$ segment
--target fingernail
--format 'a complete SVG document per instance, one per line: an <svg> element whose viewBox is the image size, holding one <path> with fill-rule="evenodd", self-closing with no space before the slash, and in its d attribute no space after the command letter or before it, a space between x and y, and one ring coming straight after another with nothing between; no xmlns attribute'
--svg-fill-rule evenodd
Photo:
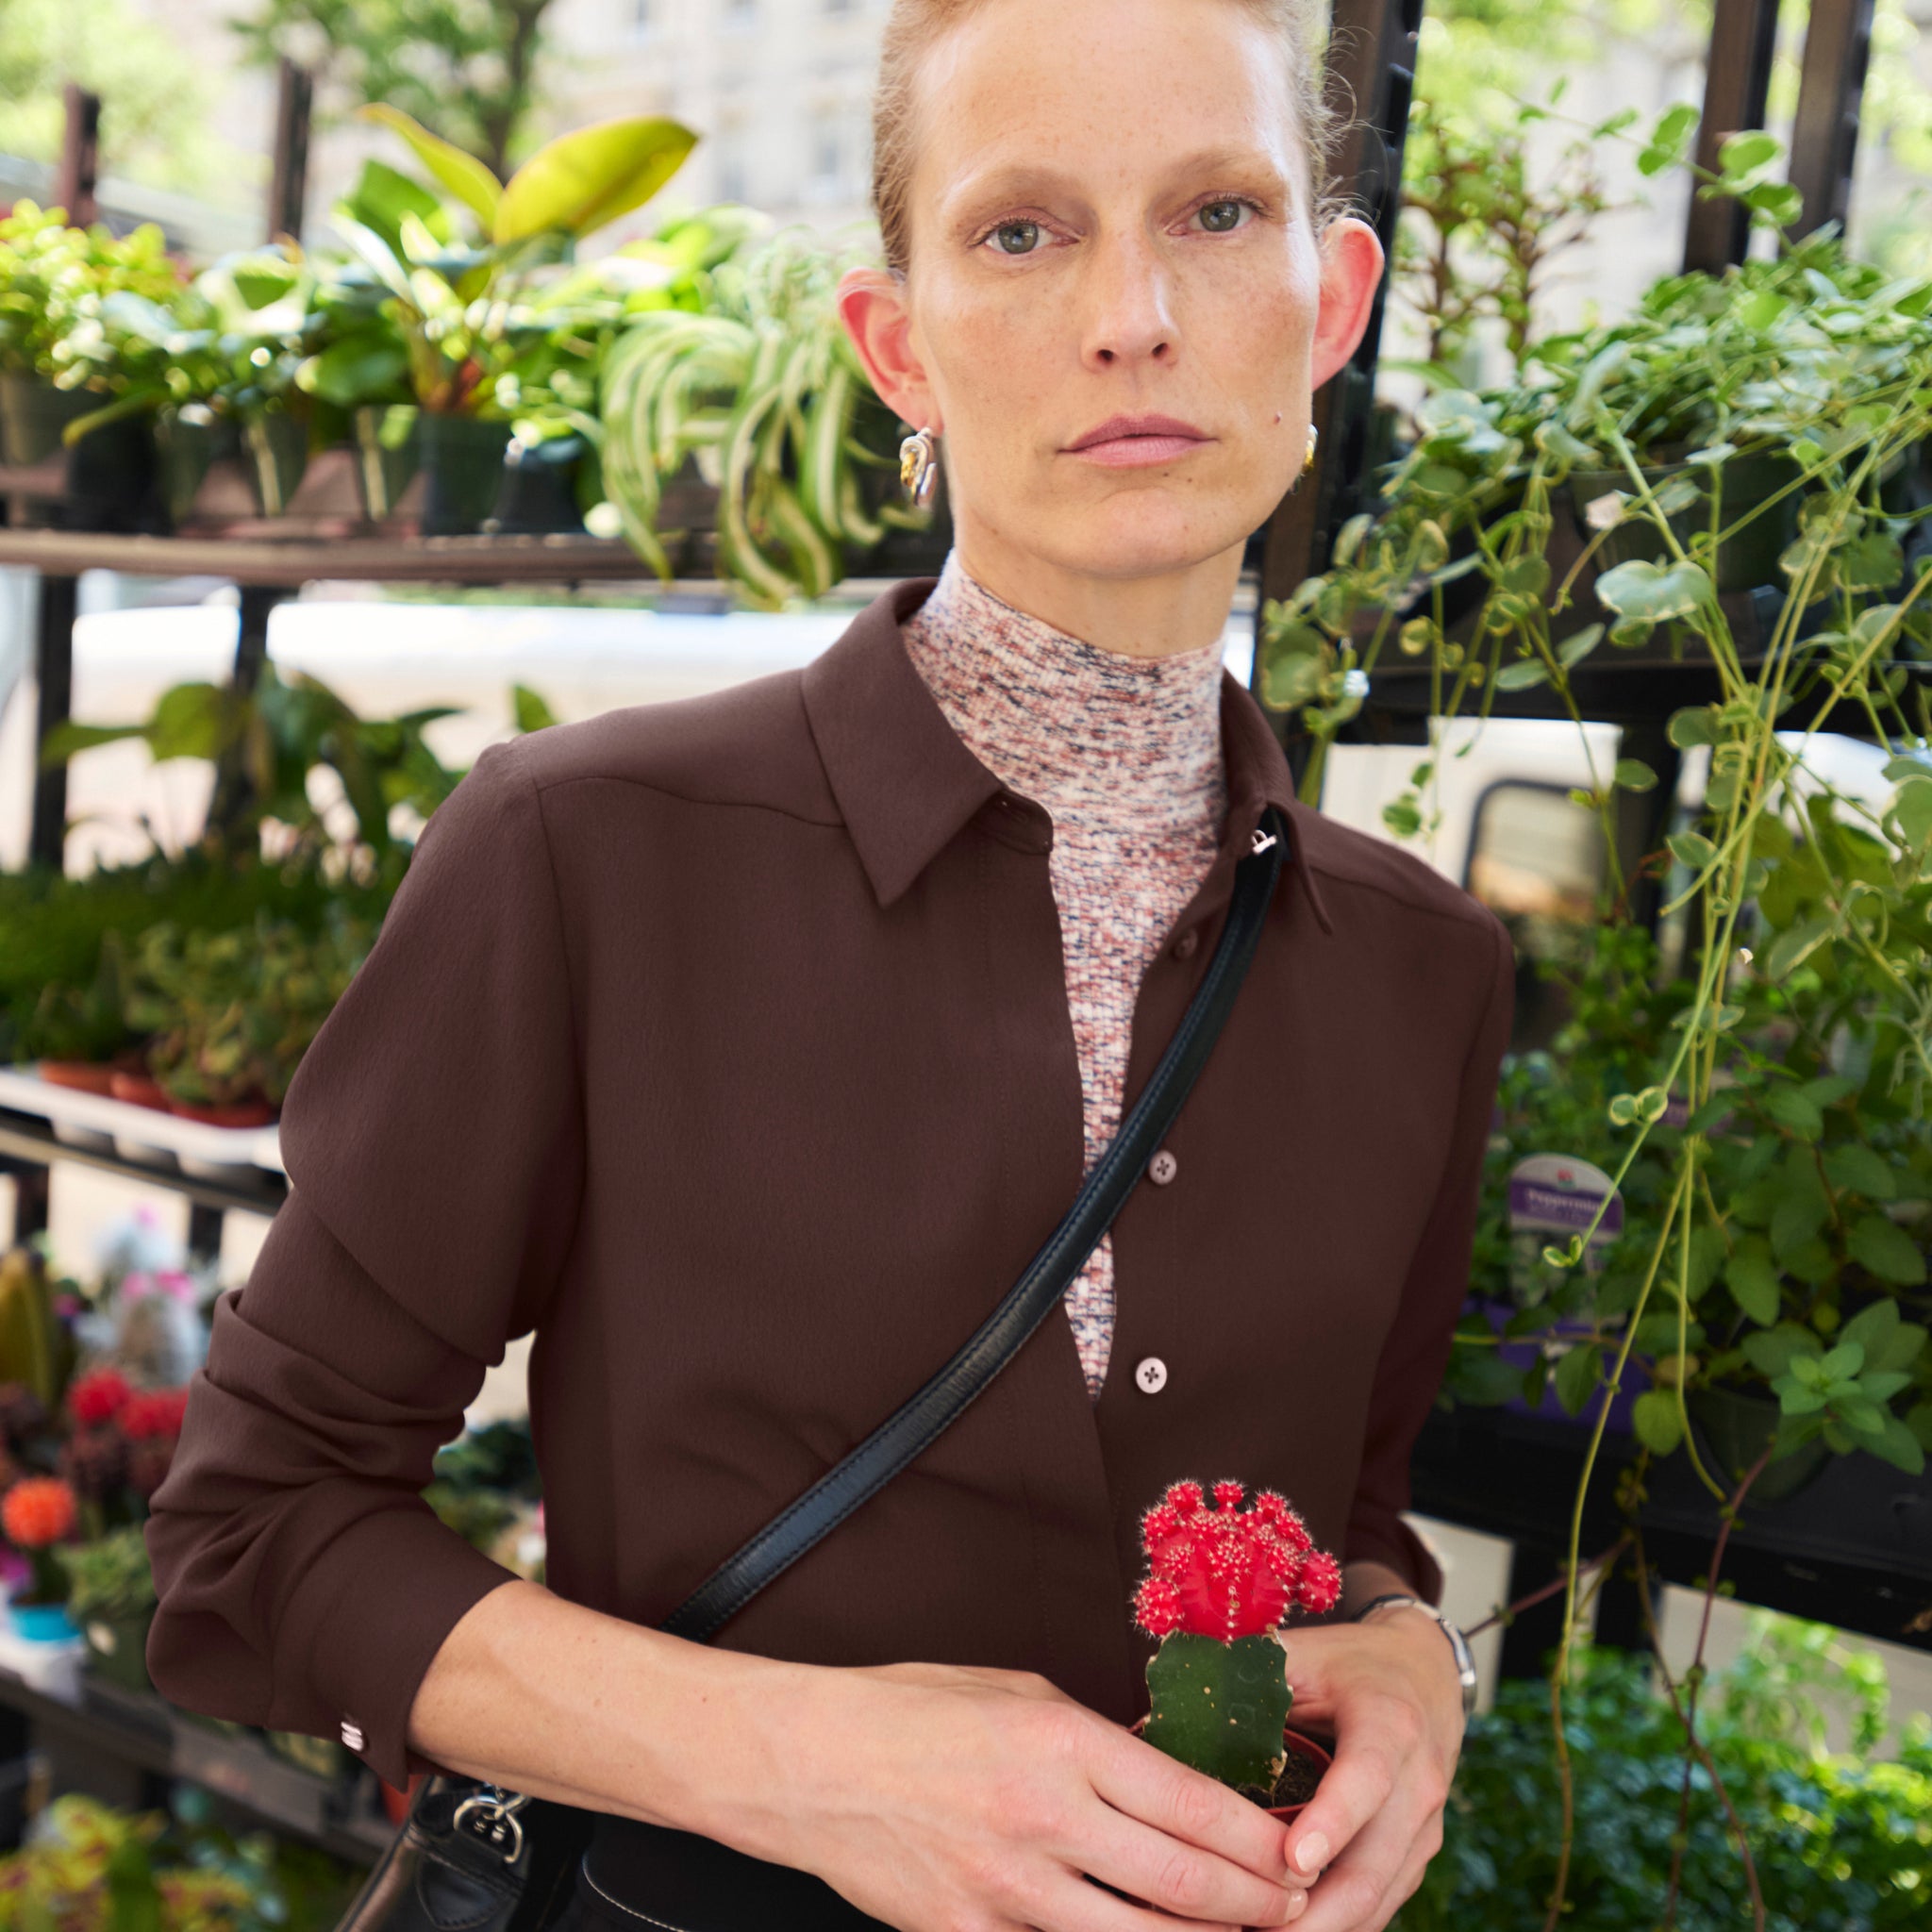
<svg viewBox="0 0 1932 1932"><path fill-rule="evenodd" d="M1291 1895L1286 1909L1286 1919L1291 1922L1298 1918L1307 1907L1308 1895L1304 1891L1295 1891Z"/></svg>
<svg viewBox="0 0 1932 1932"><path fill-rule="evenodd" d="M1317 1832L1304 1839L1294 1857L1295 1865L1304 1874L1312 1874L1324 1863L1328 1856L1329 1842L1324 1834Z"/></svg>

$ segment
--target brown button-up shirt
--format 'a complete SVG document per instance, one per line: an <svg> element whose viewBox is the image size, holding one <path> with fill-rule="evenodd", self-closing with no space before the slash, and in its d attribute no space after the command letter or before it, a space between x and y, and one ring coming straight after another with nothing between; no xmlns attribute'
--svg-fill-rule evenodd
<svg viewBox="0 0 1932 1932"><path fill-rule="evenodd" d="M930 1376L1008 1288L1074 1200L1084 1172L1082 1095L1049 874L1050 819L966 749L908 658L898 625L936 581L923 576L882 592L814 662L693 699L627 708L490 747L428 823L375 945L294 1074L280 1126L291 1188L245 1286L223 1294L175 1460L146 1529L160 1595L147 1659L164 1695L215 1716L346 1738L391 1783L424 1763L405 1743L416 1687L453 1624L510 1574L444 1527L419 1493L507 1340L535 1329L530 1414L544 1481L549 1587L593 1608L651 1624ZM723 1626L713 1642L832 1666L915 1658L1034 1670L1123 1724L1145 1710L1147 1641L1131 1624L1140 1514L1179 1475L1279 1488L1338 1557L1386 1561L1436 1601L1441 1574L1406 1524L1408 1451L1438 1387L1462 1298L1496 1080L1514 1009L1511 945L1499 919L1417 858L1305 807L1257 701L1224 671L1222 715L1229 802L1219 855L1141 986L1123 1105L1130 1108L1204 973L1264 802L1285 810L1291 833L1269 922L1234 1011L1169 1139L1173 1176L1138 1187L1113 1225L1118 1329L1105 1387L1091 1404L1068 1320L1046 1320L983 1396L913 1464Z"/></svg>

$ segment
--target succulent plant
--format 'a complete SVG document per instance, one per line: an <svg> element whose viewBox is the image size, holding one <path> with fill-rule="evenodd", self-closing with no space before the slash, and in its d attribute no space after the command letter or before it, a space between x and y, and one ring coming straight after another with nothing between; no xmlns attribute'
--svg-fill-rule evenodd
<svg viewBox="0 0 1932 1932"><path fill-rule="evenodd" d="M1276 1491L1259 1491L1251 1508L1243 1509L1244 1485L1230 1479L1212 1484L1212 1507L1198 1482L1175 1481L1142 1517L1142 1542L1150 1568L1134 1599L1136 1622L1161 1643L1145 1669L1152 1702L1143 1740L1230 1787L1271 1792L1286 1760L1284 1729L1293 1697L1276 1629L1295 1607L1325 1612L1340 1599L1341 1577L1336 1558L1316 1547L1299 1516Z"/></svg>

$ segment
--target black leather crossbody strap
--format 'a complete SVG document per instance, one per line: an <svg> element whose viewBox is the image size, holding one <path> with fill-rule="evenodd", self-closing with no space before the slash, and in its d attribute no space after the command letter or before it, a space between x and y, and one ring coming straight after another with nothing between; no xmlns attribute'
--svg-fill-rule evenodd
<svg viewBox="0 0 1932 1932"><path fill-rule="evenodd" d="M1253 850L1239 861L1227 919L1212 959L1172 1040L1115 1138L1093 1165L1069 1212L990 1316L944 1366L904 1405L713 1572L658 1627L675 1636L705 1639L922 1453L991 1381L1054 1307L1117 1213L1175 1117L1208 1057L1254 956L1273 896L1287 837L1285 818L1273 804L1265 808Z"/></svg>

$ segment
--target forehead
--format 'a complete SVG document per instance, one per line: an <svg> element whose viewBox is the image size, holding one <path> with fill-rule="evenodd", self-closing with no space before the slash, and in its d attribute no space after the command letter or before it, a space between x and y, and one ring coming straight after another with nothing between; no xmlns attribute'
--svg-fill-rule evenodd
<svg viewBox="0 0 1932 1932"><path fill-rule="evenodd" d="M1296 179L1300 150L1285 41L1233 0L986 0L933 45L921 70L914 198L941 209L1035 171L1098 189L1138 182L1156 184L1189 162L1250 156Z"/></svg>

